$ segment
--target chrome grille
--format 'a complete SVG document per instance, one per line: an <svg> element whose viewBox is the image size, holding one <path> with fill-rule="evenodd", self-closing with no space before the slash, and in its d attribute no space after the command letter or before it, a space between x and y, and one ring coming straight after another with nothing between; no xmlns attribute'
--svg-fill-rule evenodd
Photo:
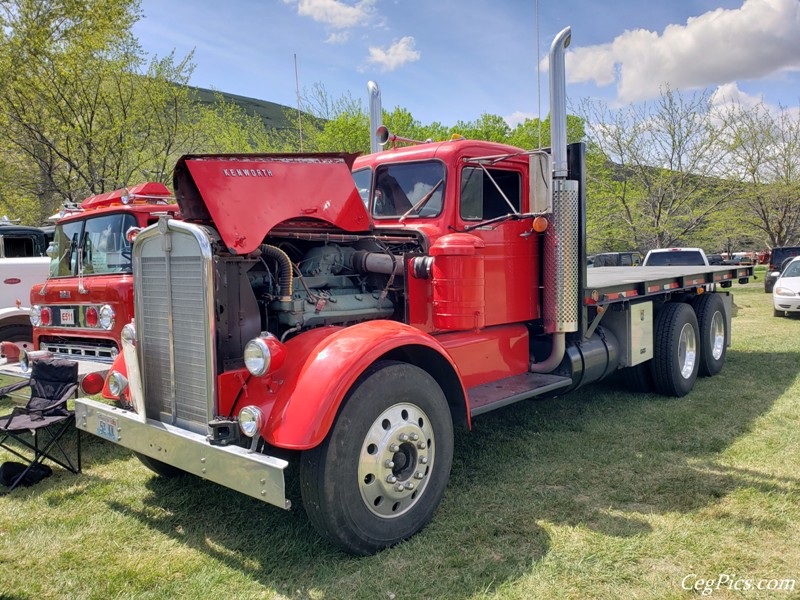
<svg viewBox="0 0 800 600"><path fill-rule="evenodd" d="M210 316L210 257L197 236L203 234L198 228L181 223L179 227L170 222L169 240L150 230L145 240L137 240L134 272L136 301L136 325L144 395L148 417L180 426L199 433L207 433L207 425L213 414L215 388L212 324Z"/></svg>

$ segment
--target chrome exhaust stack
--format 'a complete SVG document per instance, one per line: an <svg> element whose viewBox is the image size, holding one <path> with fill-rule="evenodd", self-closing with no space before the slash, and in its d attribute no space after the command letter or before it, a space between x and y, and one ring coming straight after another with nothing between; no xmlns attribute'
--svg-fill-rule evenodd
<svg viewBox="0 0 800 600"><path fill-rule="evenodd" d="M560 365L565 350L564 337L566 333L578 331L579 309L579 181L565 179L568 174L567 152L565 51L571 40L571 28L567 27L556 36L551 45L549 56L551 147L553 163L553 211L548 217L549 224L544 243L543 282L543 316L545 332L553 336L552 352L548 358L541 362L531 364L530 371L543 373L550 372Z"/></svg>
<svg viewBox="0 0 800 600"><path fill-rule="evenodd" d="M369 80L368 85L369 100L370 138L370 153L375 153L381 150L381 143L379 142L377 129L382 126L382 112L381 95L379 87L377 83Z"/></svg>

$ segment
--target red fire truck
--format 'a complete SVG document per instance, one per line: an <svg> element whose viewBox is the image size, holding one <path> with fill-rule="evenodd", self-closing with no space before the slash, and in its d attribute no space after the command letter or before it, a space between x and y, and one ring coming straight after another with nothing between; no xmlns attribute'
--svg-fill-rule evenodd
<svg viewBox="0 0 800 600"><path fill-rule="evenodd" d="M45 283L34 286L30 291L31 309L30 317L34 330L34 346L39 353L86 361L105 363L107 368L119 352L121 328L133 318L133 278L131 274L131 237L136 231L155 223L162 215L177 216L178 208L168 189L163 184L150 182L87 198L77 207L65 210L55 227L54 237L48 252L51 259L49 277Z"/></svg>
<svg viewBox="0 0 800 600"><path fill-rule="evenodd" d="M552 153L464 139L394 148L362 157L332 154L258 155L195 155L182 157L175 168L174 186L183 221L165 218L138 234L133 249L136 319L121 332L126 375L113 367L108 380L115 393L131 392L132 411L83 398L76 402L77 427L133 450L145 465L163 477L191 473L288 510L284 473L297 471L304 508L320 533L350 553L371 554L416 534L432 517L448 482L454 449L453 426L469 427L478 415L522 400L563 395L622 369L636 388L677 396L689 393L699 375L713 376L722 368L730 338L731 296L720 290L751 275L752 267L605 268L587 275L584 238L584 145L566 145L563 51L571 35L567 28L554 40L551 56ZM384 141L401 141L383 131Z"/></svg>

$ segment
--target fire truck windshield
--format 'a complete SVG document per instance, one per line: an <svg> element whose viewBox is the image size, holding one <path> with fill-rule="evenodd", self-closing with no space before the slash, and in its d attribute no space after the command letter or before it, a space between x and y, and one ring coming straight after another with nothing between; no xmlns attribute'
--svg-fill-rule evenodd
<svg viewBox="0 0 800 600"><path fill-rule="evenodd" d="M136 217L127 213L115 213L57 224L52 244L48 252L51 259L50 272L51 277L69 277L79 275L87 275L131 272L131 247L125 236L127 229L137 225Z"/></svg>

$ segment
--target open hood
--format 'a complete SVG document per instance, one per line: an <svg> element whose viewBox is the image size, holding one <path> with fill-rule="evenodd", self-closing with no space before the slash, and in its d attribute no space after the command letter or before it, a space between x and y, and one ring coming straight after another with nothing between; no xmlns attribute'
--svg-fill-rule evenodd
<svg viewBox="0 0 800 600"><path fill-rule="evenodd" d="M348 232L368 231L371 226L371 220L352 178L351 166L356 154L252 154L248 155L186 155L179 160L175 168L174 187L182 217L186 220L213 223L230 251L237 254L246 254L256 249L271 229L286 221L311 219Z"/></svg>

